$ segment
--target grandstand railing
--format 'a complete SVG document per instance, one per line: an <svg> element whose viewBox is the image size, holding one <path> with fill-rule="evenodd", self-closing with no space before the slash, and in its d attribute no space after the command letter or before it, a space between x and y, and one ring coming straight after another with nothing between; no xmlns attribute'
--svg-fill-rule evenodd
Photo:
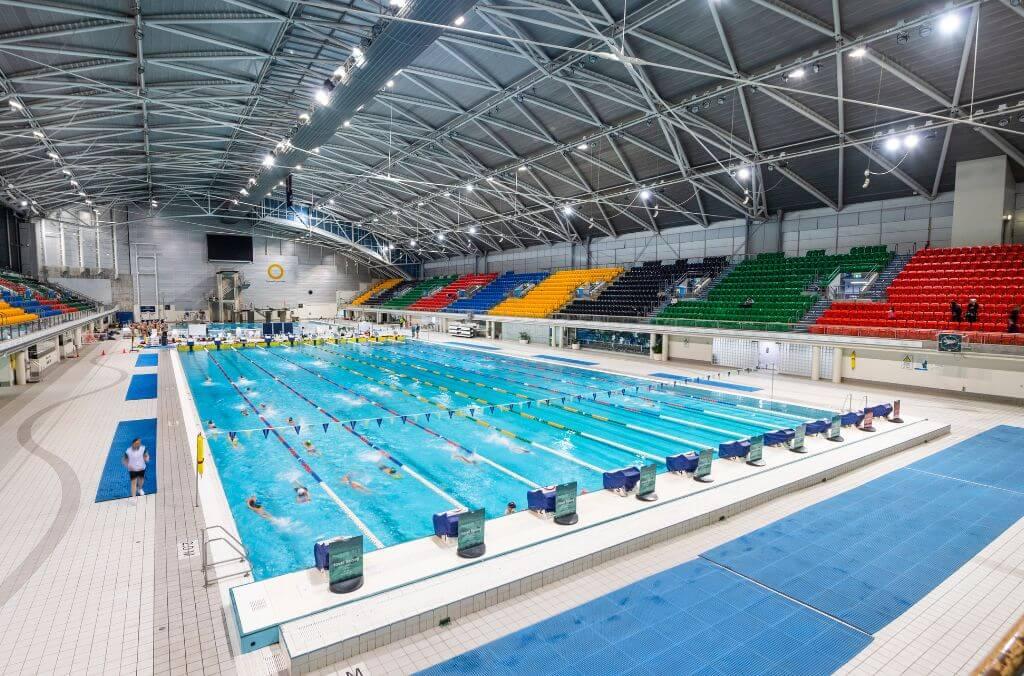
<svg viewBox="0 0 1024 676"><path fill-rule="evenodd" d="M0 326L0 340L8 340L25 336L42 330L51 328L83 318L89 315L111 309L113 306L104 306L100 305L93 309L71 312L38 319L18 324L6 326Z"/></svg>

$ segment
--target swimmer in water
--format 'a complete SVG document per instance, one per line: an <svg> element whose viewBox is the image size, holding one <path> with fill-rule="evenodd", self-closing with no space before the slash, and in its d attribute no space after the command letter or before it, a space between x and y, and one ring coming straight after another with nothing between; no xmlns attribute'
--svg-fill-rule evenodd
<svg viewBox="0 0 1024 676"><path fill-rule="evenodd" d="M370 493L371 492L366 486L355 480L351 478L349 474L345 474L341 480L342 484L346 485L355 490L366 493Z"/></svg>
<svg viewBox="0 0 1024 676"><path fill-rule="evenodd" d="M209 429L216 429L216 425L212 419L211 419L207 421L208 430Z"/></svg>
<svg viewBox="0 0 1024 676"><path fill-rule="evenodd" d="M392 457L387 452L381 451L377 463L377 469L394 479L400 479L402 476L400 472L393 466L386 463L386 459L390 459Z"/></svg>
<svg viewBox="0 0 1024 676"><path fill-rule="evenodd" d="M517 506L514 501L510 501L506 506L505 515L515 514L517 510Z"/></svg>
<svg viewBox="0 0 1024 676"><path fill-rule="evenodd" d="M270 520L272 517L265 509L260 502L255 496L250 496L246 501L247 507L261 517Z"/></svg>
<svg viewBox="0 0 1024 676"><path fill-rule="evenodd" d="M242 409L241 410L241 414L243 417L247 417L249 416L249 412L248 409L244 408Z"/></svg>
<svg viewBox="0 0 1024 676"><path fill-rule="evenodd" d="M454 452L451 457L454 460L470 465L475 465L476 461L459 452Z"/></svg>
<svg viewBox="0 0 1024 676"><path fill-rule="evenodd" d="M296 495L296 503L302 504L310 502L311 498L309 494L308 489L304 486L299 485L294 488Z"/></svg>
<svg viewBox="0 0 1024 676"><path fill-rule="evenodd" d="M261 409L266 410L267 408L267 404L265 403L261 403L260 406Z"/></svg>
<svg viewBox="0 0 1024 676"><path fill-rule="evenodd" d="M293 417L289 416L286 421L287 424L292 426L295 425L295 419L294 421Z"/></svg>
<svg viewBox="0 0 1024 676"><path fill-rule="evenodd" d="M318 451L311 441L307 440L303 442L303 446L306 451L309 455L316 456L320 456Z"/></svg>
<svg viewBox="0 0 1024 676"><path fill-rule="evenodd" d="M205 378L205 382L208 383L212 383L212 378L210 375L206 375Z"/></svg>

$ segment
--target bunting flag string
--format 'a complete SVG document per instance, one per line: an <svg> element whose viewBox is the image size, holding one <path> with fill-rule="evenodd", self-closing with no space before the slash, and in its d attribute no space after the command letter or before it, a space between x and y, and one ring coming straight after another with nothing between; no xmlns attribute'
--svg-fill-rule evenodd
<svg viewBox="0 0 1024 676"><path fill-rule="evenodd" d="M381 426L383 422L383 418L378 418L377 417L376 422L379 428Z"/></svg>
<svg viewBox="0 0 1024 676"><path fill-rule="evenodd" d="M352 430L355 430L358 420L353 420L349 423Z"/></svg>
<svg viewBox="0 0 1024 676"><path fill-rule="evenodd" d="M228 434L229 438L232 442L235 441L237 435L236 432L230 432L229 430Z"/></svg>
<svg viewBox="0 0 1024 676"><path fill-rule="evenodd" d="M322 423L322 427L325 434L328 430L330 423Z"/></svg>
<svg viewBox="0 0 1024 676"><path fill-rule="evenodd" d="M402 423L404 424L407 422L408 416L404 415L402 415L401 418Z"/></svg>
<svg viewBox="0 0 1024 676"><path fill-rule="evenodd" d="M297 426L299 425L295 426L294 425L294 429L297 436L298 435L300 434L301 426Z"/></svg>
<svg viewBox="0 0 1024 676"><path fill-rule="evenodd" d="M450 420L453 417L455 412L452 410L448 410L448 415Z"/></svg>
<svg viewBox="0 0 1024 676"><path fill-rule="evenodd" d="M431 413L429 413L429 412L425 414L426 420L428 422L430 421Z"/></svg>
<svg viewBox="0 0 1024 676"><path fill-rule="evenodd" d="M270 432L270 429L263 429L263 434L265 438L267 438Z"/></svg>

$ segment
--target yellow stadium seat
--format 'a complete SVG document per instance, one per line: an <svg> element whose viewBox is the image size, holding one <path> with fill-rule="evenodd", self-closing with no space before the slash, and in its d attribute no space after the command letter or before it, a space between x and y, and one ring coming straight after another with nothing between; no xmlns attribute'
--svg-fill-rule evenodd
<svg viewBox="0 0 1024 676"><path fill-rule="evenodd" d="M403 280L395 278L393 279L386 279L371 287L353 300L350 304L354 306L361 305L374 296L399 284Z"/></svg>
<svg viewBox="0 0 1024 676"><path fill-rule="evenodd" d="M558 310L571 300L574 291L582 285L597 282L608 282L617 277L622 271L622 267L610 267L579 270L566 270L554 273L540 283L521 298L508 298L490 310L489 314L503 316L543 318Z"/></svg>

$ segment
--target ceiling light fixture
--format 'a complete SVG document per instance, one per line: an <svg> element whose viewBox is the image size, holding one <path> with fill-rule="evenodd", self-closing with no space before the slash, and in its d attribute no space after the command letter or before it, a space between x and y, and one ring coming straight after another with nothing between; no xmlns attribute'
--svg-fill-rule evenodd
<svg viewBox="0 0 1024 676"><path fill-rule="evenodd" d="M901 146L901 140L895 137L889 137L885 142L884 146L886 150L893 151L898 150Z"/></svg>
<svg viewBox="0 0 1024 676"><path fill-rule="evenodd" d="M388 88L392 88L396 85L395 84L394 80L388 80L386 83L386 87Z"/></svg>
<svg viewBox="0 0 1024 676"><path fill-rule="evenodd" d="M750 175L750 169L746 167L742 167L738 170L737 175L740 180L745 180L749 179Z"/></svg>
<svg viewBox="0 0 1024 676"><path fill-rule="evenodd" d="M272 154L268 154L264 156L262 162L263 166L268 167L273 167L275 163L275 159Z"/></svg>
<svg viewBox="0 0 1024 676"><path fill-rule="evenodd" d="M459 16L453 22L455 26L462 26L465 22L465 17L463 16Z"/></svg>
<svg viewBox="0 0 1024 676"><path fill-rule="evenodd" d="M652 192L648 189L644 189L640 191L639 196L641 200L645 201L649 200L652 196Z"/></svg>
<svg viewBox="0 0 1024 676"><path fill-rule="evenodd" d="M590 146L586 143L582 143L577 146L577 150L584 151L588 150Z"/></svg>
<svg viewBox="0 0 1024 676"><path fill-rule="evenodd" d="M39 139L43 139L45 136L42 131L38 130L33 130L32 134L35 138Z"/></svg>
<svg viewBox="0 0 1024 676"><path fill-rule="evenodd" d="M565 205L562 210L563 214L566 216L571 216L574 212L574 211L573 207L569 205Z"/></svg>
<svg viewBox="0 0 1024 676"><path fill-rule="evenodd" d="M13 99L9 99L9 104L12 109L16 111L20 111L23 110L23 105L18 101Z"/></svg>
<svg viewBox="0 0 1024 676"><path fill-rule="evenodd" d="M866 47L856 47L849 52L849 56L853 58L861 58L865 56L867 52Z"/></svg>
<svg viewBox="0 0 1024 676"><path fill-rule="evenodd" d="M959 14L954 12L949 12L941 17L938 23L938 27L941 33L948 35L958 30L961 24L961 18Z"/></svg>
<svg viewBox="0 0 1024 676"><path fill-rule="evenodd" d="M917 147L920 141L920 137L915 134L909 134L903 138L903 144L905 148L910 149Z"/></svg>
<svg viewBox="0 0 1024 676"><path fill-rule="evenodd" d="M471 226L469 229L469 233L472 234L476 234L477 232L477 227L475 226Z"/></svg>
<svg viewBox="0 0 1024 676"><path fill-rule="evenodd" d="M802 79L806 74L805 70L801 66L789 72L790 77L797 79Z"/></svg>
<svg viewBox="0 0 1024 676"><path fill-rule="evenodd" d="M330 100L330 94L325 90L321 88L316 91L315 96L316 101L320 104L324 106L328 105Z"/></svg>

